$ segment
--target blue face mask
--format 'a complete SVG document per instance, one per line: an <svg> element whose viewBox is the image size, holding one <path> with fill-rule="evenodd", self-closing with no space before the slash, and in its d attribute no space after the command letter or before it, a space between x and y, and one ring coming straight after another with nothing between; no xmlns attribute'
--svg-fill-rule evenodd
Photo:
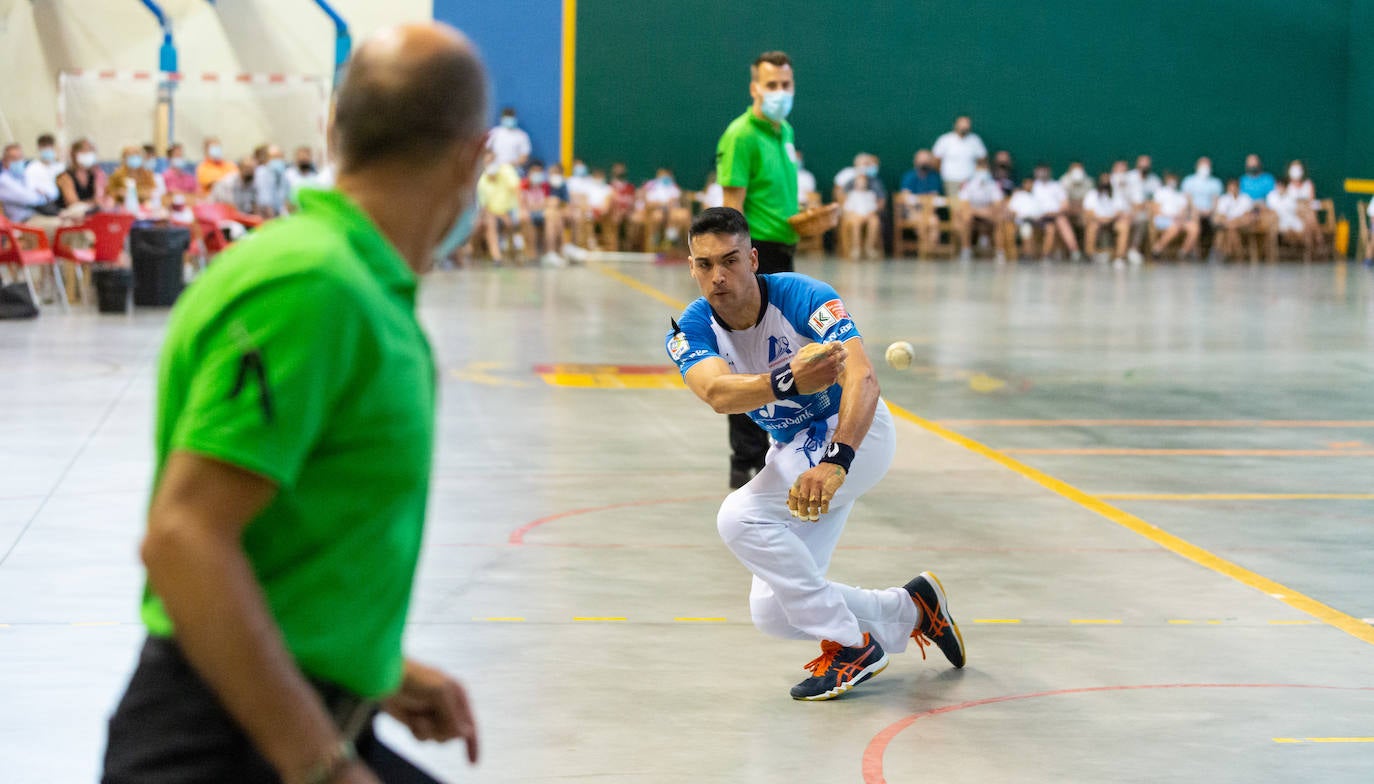
<svg viewBox="0 0 1374 784"><path fill-rule="evenodd" d="M134 170L141 168L143 164L143 159L141 155L131 155L126 160L126 165L129 169Z"/></svg>
<svg viewBox="0 0 1374 784"><path fill-rule="evenodd" d="M223 153L221 145L213 144L207 148L207 157L217 161L221 159Z"/></svg>
<svg viewBox="0 0 1374 784"><path fill-rule="evenodd" d="M56 152L51 148L46 148L46 147L39 150L39 158L45 163L51 164L56 161Z"/></svg>
<svg viewBox="0 0 1374 784"><path fill-rule="evenodd" d="M878 166L874 165L869 165L865 167L864 172L868 177L872 178L877 176L879 170Z"/></svg>
<svg viewBox="0 0 1374 784"><path fill-rule="evenodd" d="M176 169L182 169L185 165L185 159L181 157L174 157L169 160L169 167Z"/></svg>
<svg viewBox="0 0 1374 784"><path fill-rule="evenodd" d="M268 163L269 169L273 172L279 174L283 173L287 167L285 159L271 159Z"/></svg>
<svg viewBox="0 0 1374 784"><path fill-rule="evenodd" d="M503 116L501 119L501 125L506 128L513 129L517 127L517 118L513 116Z"/></svg>
<svg viewBox="0 0 1374 784"><path fill-rule="evenodd" d="M793 92L782 90L765 92L762 100L761 111L764 116L775 122L781 122L787 118L792 108L794 96Z"/></svg>
<svg viewBox="0 0 1374 784"><path fill-rule="evenodd" d="M142 161L142 168L150 171L154 171L156 166L156 158L147 158Z"/></svg>
<svg viewBox="0 0 1374 784"><path fill-rule="evenodd" d="M579 164L573 167L573 176L578 177L584 177L588 175L588 170L586 166L582 164Z"/></svg>
<svg viewBox="0 0 1374 784"><path fill-rule="evenodd" d="M436 248L434 254L437 260L447 259L458 248L467 242L472 233L478 212L478 208L475 198L473 203L461 214L447 234Z"/></svg>
<svg viewBox="0 0 1374 784"><path fill-rule="evenodd" d="M24 173L25 163L23 160L12 161L7 167L7 169L15 178L22 178Z"/></svg>

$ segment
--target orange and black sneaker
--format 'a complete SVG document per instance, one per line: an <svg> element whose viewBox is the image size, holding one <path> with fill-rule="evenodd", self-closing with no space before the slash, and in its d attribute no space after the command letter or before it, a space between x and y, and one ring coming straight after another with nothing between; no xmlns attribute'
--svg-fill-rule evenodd
<svg viewBox="0 0 1374 784"><path fill-rule="evenodd" d="M882 648L876 641L872 641L868 633L864 633L862 645L847 648L833 641L821 641L822 654L804 666L813 675L791 688L791 696L796 700L819 701L836 698L885 669L889 660Z"/></svg>
<svg viewBox="0 0 1374 784"><path fill-rule="evenodd" d="M921 612L921 618L911 635L921 650L924 659L926 645L933 642L956 668L962 668L965 663L965 649L962 635L949 610L947 597L939 580L932 572L924 572L904 586Z"/></svg>

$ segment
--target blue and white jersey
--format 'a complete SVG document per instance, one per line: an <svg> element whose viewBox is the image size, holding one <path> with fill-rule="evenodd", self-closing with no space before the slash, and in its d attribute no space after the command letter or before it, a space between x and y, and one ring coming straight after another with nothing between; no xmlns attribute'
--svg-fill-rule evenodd
<svg viewBox="0 0 1374 784"><path fill-rule="evenodd" d="M850 340L861 335L834 288L823 282L794 272L757 276L761 294L761 313L756 325L746 330L733 330L717 317L705 297L693 301L678 319L678 331L666 335L666 350L684 376L693 365L712 357L723 358L737 374L766 374L787 363L807 344ZM840 411L841 387L835 385L819 393L774 401L748 415L778 443L786 443L814 422L823 422Z"/></svg>

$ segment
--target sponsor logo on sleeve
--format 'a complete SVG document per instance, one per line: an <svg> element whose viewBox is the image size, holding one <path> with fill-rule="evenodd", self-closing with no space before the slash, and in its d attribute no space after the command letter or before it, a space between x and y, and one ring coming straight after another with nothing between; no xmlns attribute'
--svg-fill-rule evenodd
<svg viewBox="0 0 1374 784"><path fill-rule="evenodd" d="M680 361L685 356L691 347L685 335L679 332L672 337L668 344L668 351L671 357L675 361Z"/></svg>
<svg viewBox="0 0 1374 784"><path fill-rule="evenodd" d="M837 323L849 317L841 300L835 299L823 304L812 313L808 323L816 333L818 337L823 337L828 330Z"/></svg>

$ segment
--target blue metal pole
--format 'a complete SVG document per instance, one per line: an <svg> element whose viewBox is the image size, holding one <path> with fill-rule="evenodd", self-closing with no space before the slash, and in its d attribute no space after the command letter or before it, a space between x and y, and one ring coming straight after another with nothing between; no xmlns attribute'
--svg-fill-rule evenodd
<svg viewBox="0 0 1374 784"><path fill-rule="evenodd" d="M165 74L175 74L178 69L178 59L170 21L158 3L153 0L141 0L142 4L153 14L162 30L163 38L159 51L159 71ZM173 143L175 137L175 126L173 106L173 94L177 83L168 75L159 83L158 104L166 106L167 126L167 144Z"/></svg>
<svg viewBox="0 0 1374 784"><path fill-rule="evenodd" d="M315 2L334 24L336 32L334 67L334 87L337 88L342 76L343 69L351 52L351 37L346 20L329 4L328 0L315 0Z"/></svg>

